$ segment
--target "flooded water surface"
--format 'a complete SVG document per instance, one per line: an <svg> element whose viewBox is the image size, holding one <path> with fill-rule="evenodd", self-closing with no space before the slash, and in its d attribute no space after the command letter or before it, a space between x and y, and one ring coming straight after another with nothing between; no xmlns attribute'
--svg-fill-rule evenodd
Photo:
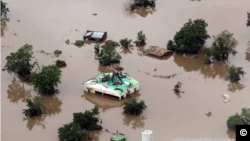
<svg viewBox="0 0 250 141"><path fill-rule="evenodd" d="M45 96L45 104L47 111L45 115L32 118L25 117L22 113L22 109L26 109L25 98L33 97L39 95L30 84L19 79L19 77L6 71L1 71L1 121L2 130L1 135L2 141L18 141L22 140L49 141L58 141L57 129L63 125L72 121L74 112L82 112L93 108L95 104L101 108L100 116L103 128L113 132L119 131L125 133L128 141L140 141L142 130L148 129L153 131L154 141L172 141L176 138L212 138L235 139L235 133L227 128L226 121L228 117L238 112L244 107L250 108L250 27L246 28L247 12L250 12L250 0L200 0L196 1L186 0L156 0L156 7L137 9L133 12L128 12L125 7L127 0L40 0L5 0L10 10L8 14L9 22L1 23L1 69L6 63L5 57L27 43L33 45L34 55L33 61L37 60L41 66L52 64L58 59L66 61L68 67L62 68L62 82L58 87L61 93L51 96ZM102 72L110 72L119 64L108 67L100 66L93 48L95 43L89 42L81 47L77 47L72 44L76 40L82 40L86 30L107 31L108 35L107 39L116 41L125 38L136 40L137 33L142 29L147 38L145 47L135 47L128 50L117 47L116 49L122 56L120 66L132 77L141 82L140 90L131 96L120 101L116 98L104 95L87 93L82 90L81 83ZM143 49L153 45L165 48L168 40L172 39L175 34L188 20L202 18L208 23L208 32L211 36L219 34L222 30L230 30L239 42L236 56L230 56L228 61L206 65L202 63L203 56L199 55L198 59L190 59L191 55L187 55L185 60L182 55L174 54L161 59L143 55ZM148 108L139 116L129 116L122 114L123 102L133 97L144 100ZM232 83L226 80L228 68L233 64L243 68L247 74L238 83ZM112 134L104 131L91 131L89 135L97 141L108 141ZM174 85L178 82L183 82L182 89L185 93L177 94L173 92ZM233 100L224 104L222 96L226 92ZM175 75L169 79L154 77L154 75ZM62 54L56 58L52 53L57 49L61 50ZM207 39L206 45L211 45L213 39ZM213 113L210 118L205 115L209 112ZM70 44L65 43L66 39L70 39ZM82 96L86 96L86 100L82 100ZM97 12L96 16L92 15Z"/></svg>

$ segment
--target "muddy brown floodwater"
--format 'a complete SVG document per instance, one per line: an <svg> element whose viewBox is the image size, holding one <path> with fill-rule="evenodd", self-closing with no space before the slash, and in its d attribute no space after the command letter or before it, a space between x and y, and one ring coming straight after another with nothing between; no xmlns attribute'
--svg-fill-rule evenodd
<svg viewBox="0 0 250 141"><path fill-rule="evenodd" d="M247 12L250 12L250 0L203 0L199 1L181 0L156 0L156 7L140 9L132 13L124 10L125 0L24 0L20 1L14 0L5 0L10 10L8 17L11 21L1 24L1 69L6 64L5 57L27 43L34 46L34 57L33 61L37 59L40 65L46 65L53 64L57 59L66 60L67 67L62 68L62 82L58 87L60 93L53 96L45 96L46 115L33 118L26 118L22 113L22 109L26 109L25 98L38 95L30 84L23 81L13 74L9 74L5 71L1 71L1 96L2 128L1 137L2 141L18 141L22 140L49 141L58 141L57 129L63 125L72 121L74 112L83 112L98 105L101 109L102 126L112 132L118 130L128 135L128 141L140 141L142 130L147 129L153 130L155 141L171 141L175 138L235 138L235 133L227 129L226 122L228 117L240 111L244 107L250 108L250 53L248 48L250 39L250 28L246 28ZM94 43L88 43L81 47L77 47L71 44L67 45L65 41L69 39L71 43L83 36L86 30L108 31L108 38L117 41L125 37L136 40L137 32L143 30L147 37L146 46L141 48L135 47L129 50L117 48L122 57L120 65L124 71L141 82L140 91L131 96L144 100L149 108L139 116L127 116L122 114L122 102L131 98L120 101L116 98L94 94L84 93L81 83L103 71L108 72L118 65L107 67L100 66L94 51ZM210 35L216 35L225 30L232 31L239 42L237 47L238 55L230 56L228 61L207 65L202 64L202 55L193 61L188 54L184 60L181 55L175 54L162 59L142 55L143 48L154 45L165 48L167 43L189 18L193 19L202 18L209 24L207 30ZM231 83L225 80L228 67L233 64L243 67L247 75L237 83ZM104 131L90 132L90 136L97 141L107 141L112 134ZM175 94L172 89L178 81L183 82L182 89L186 93ZM57 57L36 52L42 50L52 54L56 49L62 50L62 54ZM229 102L224 104L221 96L227 92L233 99ZM164 79L153 77L153 75L171 75L177 74L174 78ZM211 45L213 39L209 39L206 44ZM210 118L206 116L209 111L213 114ZM86 100L81 99L82 95L86 96ZM99 15L92 16L93 12Z"/></svg>

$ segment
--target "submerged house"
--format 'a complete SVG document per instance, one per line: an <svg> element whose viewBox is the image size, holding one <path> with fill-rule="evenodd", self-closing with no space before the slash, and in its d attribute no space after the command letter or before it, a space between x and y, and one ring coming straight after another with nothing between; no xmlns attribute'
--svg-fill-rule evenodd
<svg viewBox="0 0 250 141"><path fill-rule="evenodd" d="M83 40L93 40L100 39L100 41L101 41L105 40L107 36L107 32L96 31L92 31L88 30L87 31L83 37Z"/></svg>
<svg viewBox="0 0 250 141"><path fill-rule="evenodd" d="M122 133L118 133L120 134L117 134L111 137L110 140L111 141L126 141L126 135Z"/></svg>
<svg viewBox="0 0 250 141"><path fill-rule="evenodd" d="M160 48L157 46L150 46L149 48L144 50L143 53L145 54L152 55L157 57L161 57L162 59L162 57L167 55L173 53L171 50L167 50L167 49Z"/></svg>
<svg viewBox="0 0 250 141"><path fill-rule="evenodd" d="M97 92L103 94L101 95L105 94L117 97L120 99L123 97L126 97L127 94L131 94L138 90L141 83L134 79L128 75L124 73L118 72L114 72L112 73L103 73L96 76L83 83L82 84L84 91L95 93Z"/></svg>

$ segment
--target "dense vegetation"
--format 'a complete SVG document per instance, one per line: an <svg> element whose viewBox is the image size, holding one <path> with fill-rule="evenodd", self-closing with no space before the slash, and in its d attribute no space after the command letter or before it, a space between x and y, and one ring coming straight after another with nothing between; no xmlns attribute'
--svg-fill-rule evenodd
<svg viewBox="0 0 250 141"><path fill-rule="evenodd" d="M35 88L37 88L39 92L41 92L47 94L52 94L56 92L55 86L56 88L59 82L60 83L61 83L60 78L61 80L61 70L55 65L50 65L48 66L43 66L43 67L40 73L34 72L31 76L31 80Z"/></svg>
<svg viewBox="0 0 250 141"><path fill-rule="evenodd" d="M28 109L24 109L23 112L26 116L33 117L31 116L36 116L40 115L44 113L45 108L43 104L44 99L43 98L43 97L36 96L35 98L34 96L33 102L31 99L27 98L26 101L27 105L26 106L30 108Z"/></svg>
<svg viewBox="0 0 250 141"><path fill-rule="evenodd" d="M6 58L7 62L5 66L5 67L9 74L10 73L15 73L25 75L29 75L31 70L34 66L37 63L30 64L31 59L33 54L33 50L32 52L33 46L31 45L25 44L23 47L19 48L17 52L13 53L13 52L8 56Z"/></svg>
<svg viewBox="0 0 250 141"><path fill-rule="evenodd" d="M2 2L2 0L1 1L1 17L4 12L9 12L9 8L6 7L7 3Z"/></svg>
<svg viewBox="0 0 250 141"><path fill-rule="evenodd" d="M97 125L98 120L99 121L97 117L95 116L99 115L99 109L96 105L93 109L89 110L86 110L83 114L82 112L76 113L73 114L73 122L78 124L80 125L82 129L93 130L100 130L103 128L99 125Z"/></svg>
<svg viewBox="0 0 250 141"><path fill-rule="evenodd" d="M126 37L125 39L121 39L120 42L121 46L127 49L134 46L131 44L132 40L130 39L129 41Z"/></svg>
<svg viewBox="0 0 250 141"><path fill-rule="evenodd" d="M116 52L115 48L110 46L110 45L107 46L101 50L100 54L98 55L100 64L107 66L105 65L110 65L112 63L120 62L121 57L118 52Z"/></svg>
<svg viewBox="0 0 250 141"><path fill-rule="evenodd" d="M83 45L84 43L84 41L80 40L76 40L74 44L74 45L79 47Z"/></svg>
<svg viewBox="0 0 250 141"><path fill-rule="evenodd" d="M136 98L132 99L129 101L124 102L125 107L124 105L123 109L125 114L133 115L137 115L142 113L147 107L145 104L145 101L140 100L140 102L138 102L138 99L134 99Z"/></svg>
<svg viewBox="0 0 250 141"><path fill-rule="evenodd" d="M234 65L232 66L228 69L229 74L228 78L232 81L236 81L240 80L240 76L245 77L243 76L247 73L244 72L242 67L235 67Z"/></svg>
<svg viewBox="0 0 250 141"><path fill-rule="evenodd" d="M82 138L87 136L87 134L84 130L82 133L80 125L76 123L71 122L71 123L63 125L63 127L60 127L58 130L58 136L61 140L70 141L80 141Z"/></svg>
<svg viewBox="0 0 250 141"><path fill-rule="evenodd" d="M248 18L247 22L247 26L250 26L250 13L247 13Z"/></svg>
<svg viewBox="0 0 250 141"><path fill-rule="evenodd" d="M107 40L109 41L106 41L104 45L102 47L104 48L108 46L112 47L116 47L121 45L119 43L112 40Z"/></svg>
<svg viewBox="0 0 250 141"><path fill-rule="evenodd" d="M138 42L137 46L141 46L145 45L146 37L144 33L143 35L143 31L141 31L137 33L137 38Z"/></svg>
<svg viewBox="0 0 250 141"><path fill-rule="evenodd" d="M62 60L57 60L56 62L56 66L59 67L65 67L66 66L66 62Z"/></svg>
<svg viewBox="0 0 250 141"><path fill-rule="evenodd" d="M192 21L191 19L186 23L184 25L179 32L178 31L174 37L174 41L168 41L168 49L170 50L174 50L178 52L185 53L198 53L203 45L205 44L206 39L210 38L210 37L207 32L206 27L209 25L204 21L206 20L199 19Z"/></svg>
<svg viewBox="0 0 250 141"><path fill-rule="evenodd" d="M227 127L232 130L236 130L236 125L250 125L250 107L249 109L245 108L243 108L241 113L240 116L237 112L235 115L229 117L227 121Z"/></svg>

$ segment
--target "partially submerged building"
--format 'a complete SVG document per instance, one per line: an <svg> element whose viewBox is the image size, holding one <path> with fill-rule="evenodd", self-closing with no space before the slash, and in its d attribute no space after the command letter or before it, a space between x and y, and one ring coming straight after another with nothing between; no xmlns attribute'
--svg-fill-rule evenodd
<svg viewBox="0 0 250 141"><path fill-rule="evenodd" d="M88 30L87 31L83 37L83 40L95 40L100 39L100 41L102 41L106 39L107 37L107 32L96 31L92 31Z"/></svg>
<svg viewBox="0 0 250 141"><path fill-rule="evenodd" d="M112 72L114 73L103 73L96 76L83 83L82 84L84 91L87 91L93 93L99 92L97 93L105 94L117 97L120 99L123 97L126 97L127 94L131 94L138 90L141 83L128 75L124 73Z"/></svg>
<svg viewBox="0 0 250 141"><path fill-rule="evenodd" d="M157 57L161 57L161 58L169 54L170 54L174 53L170 50L165 49L161 48L160 48L157 46L150 46L149 48L144 50L143 53L145 54L152 55Z"/></svg>
<svg viewBox="0 0 250 141"><path fill-rule="evenodd" d="M120 134L117 134L111 137L110 140L111 141L126 141L126 135L122 133L118 133Z"/></svg>

